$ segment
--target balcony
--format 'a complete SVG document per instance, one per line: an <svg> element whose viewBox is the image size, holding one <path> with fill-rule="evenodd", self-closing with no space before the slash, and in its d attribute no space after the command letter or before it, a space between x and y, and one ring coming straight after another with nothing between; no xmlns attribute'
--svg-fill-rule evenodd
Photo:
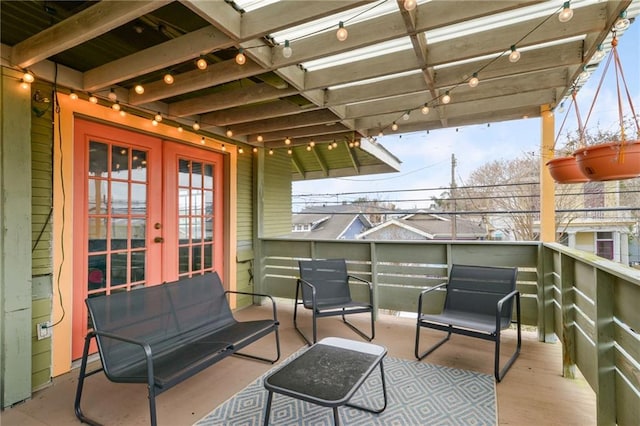
<svg viewBox="0 0 640 426"><path fill-rule="evenodd" d="M633 425L640 416L640 334L640 316L637 306L640 296L640 272L557 244L484 242L372 242L262 239L260 247L262 261L257 267L256 286L277 296L284 359L303 346L292 325L293 296L298 258L347 257L350 271L373 281L378 309L376 343L387 346L392 357L413 359L414 319L389 313L414 311L420 289L443 280L450 263L476 263L519 267L518 285L522 295L523 320L526 326L521 355L503 381L496 385L499 424L610 424ZM270 365L230 357L158 397L159 424L192 424L269 369ZM149 421L145 386L113 384L100 374L88 379L84 399L84 410L105 424L145 424ZM75 423L72 405L78 373L74 371L54 379L53 386L36 393L32 399L3 412L2 419L6 424L51 425ZM492 343L453 335L451 341L422 361L492 374ZM319 322L319 336L359 338L335 319L327 318ZM267 307L252 306L237 313L240 318L248 319L267 314ZM510 329L505 337L505 354L511 349L515 333ZM258 346L254 350L271 350L271 345ZM432 331L424 330L427 336L437 337ZM355 320L366 322L364 317Z"/></svg>

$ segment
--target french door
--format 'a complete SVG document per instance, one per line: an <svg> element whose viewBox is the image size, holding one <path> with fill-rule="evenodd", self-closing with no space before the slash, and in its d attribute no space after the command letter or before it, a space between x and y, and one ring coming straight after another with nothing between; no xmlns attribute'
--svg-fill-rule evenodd
<svg viewBox="0 0 640 426"><path fill-rule="evenodd" d="M74 133L74 189L73 251L74 271L73 333L72 355L74 359L81 357L84 337L91 326L84 300L89 297L134 289L141 286L151 286L189 276L217 270L222 276L223 188L222 155L213 152L143 134L77 118Z"/></svg>

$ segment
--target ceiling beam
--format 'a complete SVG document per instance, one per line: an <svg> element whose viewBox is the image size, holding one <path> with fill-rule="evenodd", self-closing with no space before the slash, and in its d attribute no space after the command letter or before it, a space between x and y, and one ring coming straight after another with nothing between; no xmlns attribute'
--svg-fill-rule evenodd
<svg viewBox="0 0 640 426"><path fill-rule="evenodd" d="M205 20L219 29L229 37L239 41L241 32L241 14L225 1L197 0L181 0L181 3Z"/></svg>
<svg viewBox="0 0 640 426"><path fill-rule="evenodd" d="M170 0L142 0L129 2L121 1L102 1L48 28L13 46L11 54L11 62L19 67L24 68L97 37L134 19L157 9L169 3Z"/></svg>
<svg viewBox="0 0 640 426"><path fill-rule="evenodd" d="M264 120L250 122L229 127L235 135L259 134L272 132L281 130L285 130L322 124L329 124L338 122L339 118L334 115L331 111L325 109L316 111L304 112L296 115L280 117Z"/></svg>
<svg viewBox="0 0 640 426"><path fill-rule="evenodd" d="M308 111L319 109L318 105L312 104L300 105L293 100L286 99L280 100L270 101L262 103L231 108L212 112L202 115L202 120L217 126L227 126L240 123L253 122L253 121L297 114Z"/></svg>
<svg viewBox="0 0 640 426"><path fill-rule="evenodd" d="M351 135L353 132L351 130L339 123L331 125L325 125L325 124L282 130L261 134L264 142L278 141L283 142L287 138L293 139L300 138L306 138L307 142L311 139L325 135L336 134L349 131ZM247 137L248 142L257 142L257 133Z"/></svg>
<svg viewBox="0 0 640 426"><path fill-rule="evenodd" d="M354 132L352 131L344 131L343 132L322 134L317 134L312 138L315 143L325 143L343 140L353 140ZM310 141L310 137L301 137L297 138L290 138L290 146L294 147L295 146L308 145ZM283 141L283 138L278 140L272 140L264 142L264 146L270 148L280 148L286 146Z"/></svg>

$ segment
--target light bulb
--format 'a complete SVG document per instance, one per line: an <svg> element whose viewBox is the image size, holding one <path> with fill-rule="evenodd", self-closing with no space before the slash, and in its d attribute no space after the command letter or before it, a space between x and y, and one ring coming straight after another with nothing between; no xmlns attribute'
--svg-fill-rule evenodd
<svg viewBox="0 0 640 426"><path fill-rule="evenodd" d="M286 137L284 141L284 142L286 145L290 145L291 143L291 139L288 137Z"/></svg>
<svg viewBox="0 0 640 426"><path fill-rule="evenodd" d="M163 117L162 116L160 112L159 112L154 116L156 117L154 117L157 122L161 122Z"/></svg>
<svg viewBox="0 0 640 426"><path fill-rule="evenodd" d="M205 144L205 140L204 136L202 136L200 142L203 146Z"/></svg>
<svg viewBox="0 0 640 426"><path fill-rule="evenodd" d="M381 129L378 134L378 137L383 137L384 135L383 131Z"/></svg>
<svg viewBox="0 0 640 426"><path fill-rule="evenodd" d="M509 61L513 63L517 62L520 58L521 56L519 51L517 50L515 45L512 45L511 48L511 52L509 55Z"/></svg>
<svg viewBox="0 0 640 426"><path fill-rule="evenodd" d="M312 139L309 143L309 146L314 147L315 145L315 143Z"/></svg>
<svg viewBox="0 0 640 426"><path fill-rule="evenodd" d="M125 111L121 109L119 114L120 114L121 117L125 117L126 116L126 112Z"/></svg>
<svg viewBox="0 0 640 426"><path fill-rule="evenodd" d="M224 151L226 151L226 147L225 144L222 144L221 146L221 150Z"/></svg>
<svg viewBox="0 0 640 426"><path fill-rule="evenodd" d="M121 108L119 102L117 101L112 105L112 109L116 111L120 111Z"/></svg>
<svg viewBox="0 0 640 426"><path fill-rule="evenodd" d="M354 140L354 144L356 147L360 146L360 142L361 141L357 140L355 142Z"/></svg>
<svg viewBox="0 0 640 426"><path fill-rule="evenodd" d="M232 137L233 135L233 131L231 129L227 129L226 132L226 136L228 137Z"/></svg>
<svg viewBox="0 0 640 426"><path fill-rule="evenodd" d="M183 130L182 126L178 126L177 129L178 132L181 133L183 132Z"/></svg>
<svg viewBox="0 0 640 426"><path fill-rule="evenodd" d="M170 73L168 73L164 75L163 79L165 83L170 85L174 83L174 78L172 74Z"/></svg>
<svg viewBox="0 0 640 426"><path fill-rule="evenodd" d="M241 154L245 153L244 152L244 149L241 147L238 148L238 153Z"/></svg>
<svg viewBox="0 0 640 426"><path fill-rule="evenodd" d="M451 99L451 98L448 91L444 95L441 100L443 104L447 104L450 103Z"/></svg>
<svg viewBox="0 0 640 426"><path fill-rule="evenodd" d="M273 155L274 152L273 149L269 149L269 155Z"/></svg>
<svg viewBox="0 0 640 426"><path fill-rule="evenodd" d="M134 91L138 94L143 94L144 92L144 87L141 85L139 84L134 87Z"/></svg>
<svg viewBox="0 0 640 426"><path fill-rule="evenodd" d="M258 148L257 147L253 147L252 150L253 153L257 153L258 152Z"/></svg>
<svg viewBox="0 0 640 426"><path fill-rule="evenodd" d="M196 122L198 121L194 122L192 126L195 131L198 131L200 128L200 126L198 122Z"/></svg>
<svg viewBox="0 0 640 426"><path fill-rule="evenodd" d="M341 20L339 23L339 27L336 33L336 36L339 41L344 41L347 39L348 35L348 32L345 27L344 29L344 24Z"/></svg>
<svg viewBox="0 0 640 426"><path fill-rule="evenodd" d="M403 120L406 121L410 119L410 112L408 111L404 113L402 117Z"/></svg>
<svg viewBox="0 0 640 426"><path fill-rule="evenodd" d="M285 44L283 50L282 49L282 54L284 58L290 58L292 55L292 49L290 46L289 40L285 40Z"/></svg>
<svg viewBox="0 0 640 426"><path fill-rule="evenodd" d="M21 80L20 87L25 90L29 89L31 85L22 79Z"/></svg>
<svg viewBox="0 0 640 426"><path fill-rule="evenodd" d="M205 70L206 69L208 65L206 60L203 58L199 58L196 62L196 66L201 70Z"/></svg>
<svg viewBox="0 0 640 426"><path fill-rule="evenodd" d="M27 71L23 74L23 78L24 82L29 83L30 83L34 82L35 78L33 74L30 73L32 72Z"/></svg>
<svg viewBox="0 0 640 426"><path fill-rule="evenodd" d="M415 9L417 5L417 0L404 0L404 4L403 5L405 9L405 10L410 11Z"/></svg>
<svg viewBox="0 0 640 426"><path fill-rule="evenodd" d="M90 94L88 99L89 99L90 104L91 103L96 104L98 103L98 101L97 97L92 94Z"/></svg>
<svg viewBox="0 0 640 426"><path fill-rule="evenodd" d="M328 150L332 150L333 148L333 147L330 143L328 146Z"/></svg>
<svg viewBox="0 0 640 426"><path fill-rule="evenodd" d="M574 13L572 9L570 7L570 1L566 1L563 5L563 8L558 15L558 18L560 22L565 23L572 19Z"/></svg>
<svg viewBox="0 0 640 426"><path fill-rule="evenodd" d="M108 98L113 101L116 101L117 97L117 95L113 89L110 89L110 91L108 95Z"/></svg>
<svg viewBox="0 0 640 426"><path fill-rule="evenodd" d="M397 131L399 126L398 126L396 122L393 122L392 127L391 125L391 129L394 131Z"/></svg>
<svg viewBox="0 0 640 426"><path fill-rule="evenodd" d="M235 58L236 63L240 65L244 65L246 62L246 57L243 52L245 51L241 48L240 48L238 53Z"/></svg>
<svg viewBox="0 0 640 426"><path fill-rule="evenodd" d="M472 77L471 78L468 83L470 87L475 88L473 87L477 87L479 83L479 80L477 76L477 73L473 73Z"/></svg>
<svg viewBox="0 0 640 426"><path fill-rule="evenodd" d="M153 126L157 126L158 124L157 120L153 119L151 122L151 123Z"/></svg>
<svg viewBox="0 0 640 426"><path fill-rule="evenodd" d="M333 141L332 144L333 148L337 148L338 145L336 141Z"/></svg>
<svg viewBox="0 0 640 426"><path fill-rule="evenodd" d="M309 145L307 145L306 149L307 151L311 151L312 147Z"/></svg>
<svg viewBox="0 0 640 426"><path fill-rule="evenodd" d="M259 142L263 142L263 137L262 135L258 135L257 137L257 141Z"/></svg>
<svg viewBox="0 0 640 426"><path fill-rule="evenodd" d="M71 100L76 100L78 99L78 95L73 91L71 91L69 96Z"/></svg>
<svg viewBox="0 0 640 426"><path fill-rule="evenodd" d="M291 155L292 155L292 150L290 147L287 151L288 154Z"/></svg>
<svg viewBox="0 0 640 426"><path fill-rule="evenodd" d="M427 104L425 104L421 109L421 113L424 115L426 115L428 114L430 110Z"/></svg>
<svg viewBox="0 0 640 426"><path fill-rule="evenodd" d="M614 27L617 30L624 30L628 28L630 24L626 11L622 11L617 21L615 22Z"/></svg>

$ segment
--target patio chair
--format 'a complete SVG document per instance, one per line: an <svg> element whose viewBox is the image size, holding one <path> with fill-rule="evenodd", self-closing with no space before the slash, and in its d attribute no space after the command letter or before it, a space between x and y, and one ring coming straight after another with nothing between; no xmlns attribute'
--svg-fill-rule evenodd
<svg viewBox="0 0 640 426"><path fill-rule="evenodd" d="M341 315L345 324L367 341L371 341L375 335L375 330L373 312L373 293L371 283L363 279L348 274L345 260L341 259L334 260L299 260L299 267L300 277L297 281L293 320L295 328L309 346L317 341L317 318ZM297 325L297 318L298 304L312 311L312 321L313 335L311 341ZM371 317L371 334L370 337L345 319L346 314L369 313ZM350 280L358 281L367 285L369 302L360 302L352 300L349 284Z"/></svg>
<svg viewBox="0 0 640 426"><path fill-rule="evenodd" d="M521 346L520 294L516 289L517 268L453 265L450 274L448 282L423 290L419 296L415 348L416 359L421 360L448 340L453 333L495 341L494 376L500 382L519 354ZM509 328L512 321L514 298L516 302L517 344L514 352L500 371L500 356L501 330ZM444 306L440 314L423 314L423 298L439 289L446 289ZM420 352L420 332L422 327L448 332L446 337L425 351Z"/></svg>

